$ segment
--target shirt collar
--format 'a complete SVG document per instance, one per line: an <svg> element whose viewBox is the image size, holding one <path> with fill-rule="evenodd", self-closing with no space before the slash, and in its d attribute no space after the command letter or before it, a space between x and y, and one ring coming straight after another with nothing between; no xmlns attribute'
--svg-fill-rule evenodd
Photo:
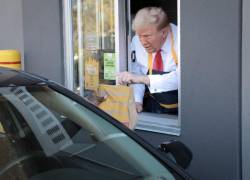
<svg viewBox="0 0 250 180"><path fill-rule="evenodd" d="M171 44L170 37L170 31L169 31L166 39L162 47L161 46L161 50L163 53L167 53L170 52L170 42Z"/></svg>

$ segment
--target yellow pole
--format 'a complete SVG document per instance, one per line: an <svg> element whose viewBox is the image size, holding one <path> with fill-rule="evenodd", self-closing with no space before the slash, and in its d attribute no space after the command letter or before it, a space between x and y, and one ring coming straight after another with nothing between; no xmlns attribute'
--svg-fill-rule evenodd
<svg viewBox="0 0 250 180"><path fill-rule="evenodd" d="M21 56L19 51L15 50L0 50L0 66L3 67L11 68L19 70L21 69Z"/></svg>

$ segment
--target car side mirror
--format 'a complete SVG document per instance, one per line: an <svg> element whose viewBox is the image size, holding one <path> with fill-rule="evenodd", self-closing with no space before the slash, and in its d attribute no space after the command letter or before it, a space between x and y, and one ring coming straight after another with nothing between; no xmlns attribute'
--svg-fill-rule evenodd
<svg viewBox="0 0 250 180"><path fill-rule="evenodd" d="M173 140L169 140L171 141L167 141L160 144L158 149L166 153L170 153L174 158L175 162L183 168L185 169L188 168L191 163L192 159L193 156L191 151L186 145L179 141Z"/></svg>

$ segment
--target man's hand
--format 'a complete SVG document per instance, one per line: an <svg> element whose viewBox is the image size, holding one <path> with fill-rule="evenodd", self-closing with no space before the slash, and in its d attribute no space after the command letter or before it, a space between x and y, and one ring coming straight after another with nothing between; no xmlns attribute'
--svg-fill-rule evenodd
<svg viewBox="0 0 250 180"><path fill-rule="evenodd" d="M126 71L124 72L118 73L117 77L118 83L118 84L122 84L121 85L134 83L135 79L135 75Z"/></svg>
<svg viewBox="0 0 250 180"><path fill-rule="evenodd" d="M139 112L137 113L142 112L143 108L143 107L142 103L136 102L136 111Z"/></svg>
<svg viewBox="0 0 250 180"><path fill-rule="evenodd" d="M149 85L150 83L150 81L148 77L143 75L138 75L125 71L126 72L122 72L117 75L118 81L118 83L122 85L123 84L135 84L139 83Z"/></svg>

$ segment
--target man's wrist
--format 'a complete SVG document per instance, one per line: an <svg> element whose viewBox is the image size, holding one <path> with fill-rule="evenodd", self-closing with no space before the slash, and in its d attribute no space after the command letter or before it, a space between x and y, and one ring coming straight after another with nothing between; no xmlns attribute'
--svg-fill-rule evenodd
<svg viewBox="0 0 250 180"><path fill-rule="evenodd" d="M142 76L141 79L142 83L146 85L150 85L150 80L148 76L146 75L144 76Z"/></svg>
<svg viewBox="0 0 250 180"><path fill-rule="evenodd" d="M150 85L150 80L148 76L146 75L134 75L133 80L132 78L132 83L137 84L141 84Z"/></svg>

